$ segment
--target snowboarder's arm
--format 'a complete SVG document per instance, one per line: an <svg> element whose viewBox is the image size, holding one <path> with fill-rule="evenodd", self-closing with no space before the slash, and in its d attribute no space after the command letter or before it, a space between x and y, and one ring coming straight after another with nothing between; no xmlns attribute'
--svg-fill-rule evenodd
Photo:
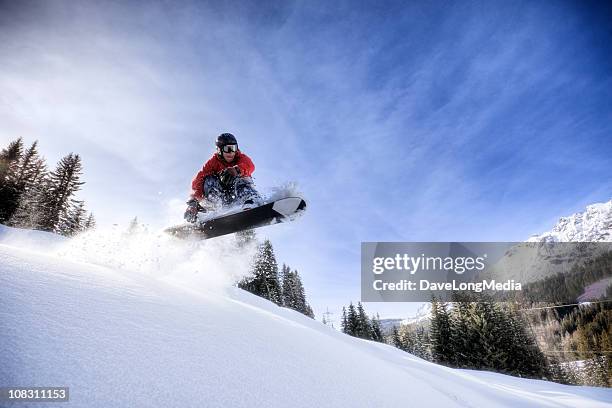
<svg viewBox="0 0 612 408"><path fill-rule="evenodd" d="M215 158L213 157L206 162L202 169L197 173L192 182L192 191L191 196L198 200L202 200L204 195L203 188L203 182L205 177L209 175L217 173L219 170Z"/></svg>

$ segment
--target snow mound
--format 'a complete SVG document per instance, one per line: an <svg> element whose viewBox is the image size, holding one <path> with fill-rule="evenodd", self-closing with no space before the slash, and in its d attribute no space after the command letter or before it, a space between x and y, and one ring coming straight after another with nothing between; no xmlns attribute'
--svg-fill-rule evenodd
<svg viewBox="0 0 612 408"><path fill-rule="evenodd" d="M124 236L111 231L57 242L46 249L36 238L52 242L50 235L19 237L30 233L3 229L0 255L0 386L69 386L71 399L61 407L372 407L401 407L409 405L436 407L610 407L612 390L587 387L573 387L541 381L521 379L492 373L452 369L432 364L389 346L349 337L298 313L280 307L231 286L212 291L203 275L225 276L234 272L221 245L182 245L152 234ZM3 406L25 406L22 402ZM26 405L46 407L48 403Z"/></svg>
<svg viewBox="0 0 612 408"><path fill-rule="evenodd" d="M10 245L20 247L27 247L35 250L48 251L58 247L65 243L67 239L64 237L49 232L23 229L17 228L13 228L0 224L0 244L6 243L10 243Z"/></svg>

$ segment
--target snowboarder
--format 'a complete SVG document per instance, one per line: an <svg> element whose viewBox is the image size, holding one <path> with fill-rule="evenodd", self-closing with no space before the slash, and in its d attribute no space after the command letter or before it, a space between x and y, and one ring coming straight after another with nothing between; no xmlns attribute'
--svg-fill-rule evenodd
<svg viewBox="0 0 612 408"><path fill-rule="evenodd" d="M191 198L187 203L188 207L184 215L185 220L192 223L197 221L197 216L199 212L211 207L215 209L241 203L245 210L261 204L261 197L255 189L251 177L255 167L251 159L239 150L237 140L232 133L222 133L216 139L216 151L197 174L193 180ZM204 200L204 206L199 205Z"/></svg>

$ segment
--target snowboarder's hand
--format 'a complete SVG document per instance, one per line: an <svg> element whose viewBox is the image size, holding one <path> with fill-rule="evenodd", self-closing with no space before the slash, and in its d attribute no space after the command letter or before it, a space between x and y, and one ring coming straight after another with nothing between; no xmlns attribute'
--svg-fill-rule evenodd
<svg viewBox="0 0 612 408"><path fill-rule="evenodd" d="M239 176L240 172L236 165L235 167L230 167L226 168L222 171L219 174L219 179L221 183L225 186L229 186L234 178Z"/></svg>
<svg viewBox="0 0 612 408"><path fill-rule="evenodd" d="M184 219L187 221L192 223L196 221L198 212L199 212L200 206L198 202L195 198L191 198L187 203L188 206L184 214Z"/></svg>
<svg viewBox="0 0 612 408"><path fill-rule="evenodd" d="M240 176L240 170L238 166L234 166L226 169L226 170L232 177L236 177Z"/></svg>

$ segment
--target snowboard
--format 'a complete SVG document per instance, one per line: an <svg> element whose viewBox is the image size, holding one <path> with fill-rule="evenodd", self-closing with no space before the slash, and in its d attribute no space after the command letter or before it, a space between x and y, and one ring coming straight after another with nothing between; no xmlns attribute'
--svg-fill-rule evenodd
<svg viewBox="0 0 612 408"><path fill-rule="evenodd" d="M234 212L218 215L212 215L212 217L192 224L184 224L167 228L165 232L178 238L185 238L194 237L202 239L208 239L241 231L260 227L277 223L292 221L304 212L306 207L306 201L299 197L288 197L265 203L259 206L244 210L241 209Z"/></svg>

